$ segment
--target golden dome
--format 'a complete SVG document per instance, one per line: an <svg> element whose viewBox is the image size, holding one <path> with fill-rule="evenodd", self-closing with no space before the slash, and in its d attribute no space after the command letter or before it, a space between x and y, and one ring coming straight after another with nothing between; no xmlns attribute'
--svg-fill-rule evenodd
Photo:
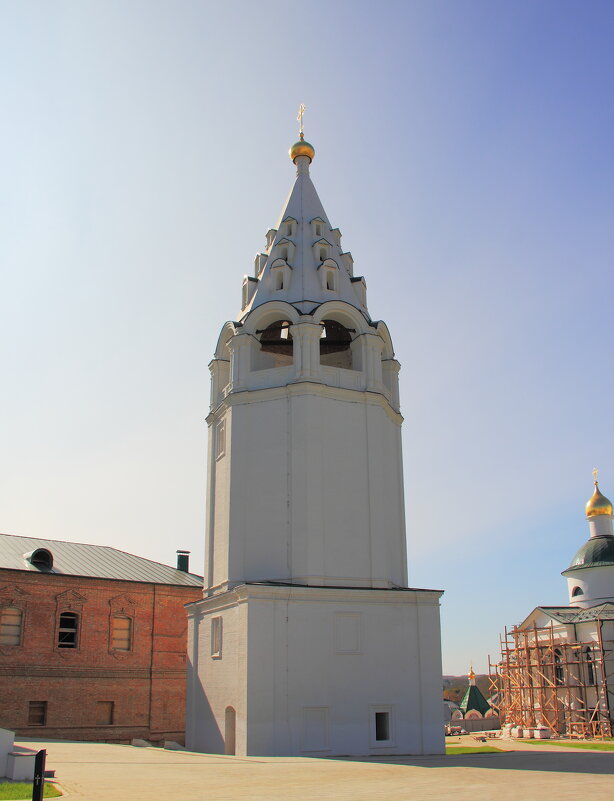
<svg viewBox="0 0 614 801"><path fill-rule="evenodd" d="M594 481L595 489L593 494L586 505L586 515L588 518L600 515L613 515L613 508L612 504L599 490L597 480Z"/></svg>
<svg viewBox="0 0 614 801"><path fill-rule="evenodd" d="M311 144L304 140L304 134L300 132L300 140L293 144L289 151L290 158L294 161L299 156L307 156L312 161L315 155L315 149Z"/></svg>
<svg viewBox="0 0 614 801"><path fill-rule="evenodd" d="M474 673L472 665L471 664L470 670L468 674L468 679L471 681L475 680L476 676L476 674Z"/></svg>

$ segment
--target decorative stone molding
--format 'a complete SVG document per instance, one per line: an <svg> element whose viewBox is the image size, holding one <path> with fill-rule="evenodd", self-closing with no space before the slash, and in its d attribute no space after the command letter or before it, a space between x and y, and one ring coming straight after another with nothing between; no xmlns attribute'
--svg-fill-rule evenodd
<svg viewBox="0 0 614 801"><path fill-rule="evenodd" d="M25 609L26 599L29 593L17 585L3 585L0 589L0 607L7 606L13 606Z"/></svg>
<svg viewBox="0 0 614 801"><path fill-rule="evenodd" d="M327 258L318 268L322 289L330 291L337 292L339 285L339 279L338 275L339 269L337 263L331 258Z"/></svg>
<svg viewBox="0 0 614 801"><path fill-rule="evenodd" d="M58 612L66 612L71 611L81 613L85 602L87 601L87 597L71 589L55 596L56 600L56 608Z"/></svg>
<svg viewBox="0 0 614 801"><path fill-rule="evenodd" d="M211 377L210 398L210 407L213 409L222 401L230 381L230 360L214 359L209 364L209 368Z"/></svg>
<svg viewBox="0 0 614 801"><path fill-rule="evenodd" d="M286 291L289 289L291 274L291 268L286 260L279 258L274 261L269 272L269 276L272 283L272 289L275 291Z"/></svg>
<svg viewBox="0 0 614 801"><path fill-rule="evenodd" d="M231 379L231 391L241 391L247 388L247 377L250 370L250 349L252 342L252 337L248 334L238 334L228 341L228 345L231 355L230 369Z"/></svg>

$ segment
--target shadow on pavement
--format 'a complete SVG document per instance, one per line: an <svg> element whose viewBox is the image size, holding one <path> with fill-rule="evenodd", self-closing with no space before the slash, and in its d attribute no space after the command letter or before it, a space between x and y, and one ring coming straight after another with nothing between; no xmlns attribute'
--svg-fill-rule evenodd
<svg viewBox="0 0 614 801"><path fill-rule="evenodd" d="M568 773L614 775L614 752L568 752L556 753L549 751L510 751L501 753L423 756L356 758L349 757L337 758L345 761L378 764L403 765L428 768L457 768L462 767L486 769Z"/></svg>

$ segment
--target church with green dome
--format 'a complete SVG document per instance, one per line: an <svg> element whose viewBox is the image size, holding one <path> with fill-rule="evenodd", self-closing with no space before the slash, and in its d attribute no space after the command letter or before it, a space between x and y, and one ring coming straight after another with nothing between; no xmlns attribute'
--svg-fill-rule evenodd
<svg viewBox="0 0 614 801"><path fill-rule="evenodd" d="M520 737L611 737L614 729L614 548L613 507L611 501L601 493L594 469L594 491L585 508L589 537L572 558L569 565L562 573L568 582L569 606L538 606L520 624L505 632L502 642L501 662L491 666L491 674L500 691L499 713L503 727Z"/></svg>

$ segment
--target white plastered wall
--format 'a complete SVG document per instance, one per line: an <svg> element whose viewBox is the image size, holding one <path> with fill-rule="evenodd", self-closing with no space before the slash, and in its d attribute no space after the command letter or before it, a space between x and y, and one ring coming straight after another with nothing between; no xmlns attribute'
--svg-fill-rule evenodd
<svg viewBox="0 0 614 801"><path fill-rule="evenodd" d="M215 753L225 753L225 714L227 706L232 706L236 712L236 754L245 754L246 730L247 649L246 644L247 620L247 606L237 602L236 597L229 593L188 605L188 667L186 733L186 746L192 750ZM212 618L222 618L222 646L220 655L212 654Z"/></svg>
<svg viewBox="0 0 614 801"><path fill-rule="evenodd" d="M214 607L202 617L200 651L196 667L206 691L200 702L190 693L187 748L223 754L224 711L229 704L237 710L236 754L259 755L423 754L443 752L443 714L441 700L441 661L438 592L334 589L245 585L216 598ZM228 605L224 614L224 642L222 659L212 660L209 650L210 617L219 613L223 597ZM376 741L375 712L385 712L389 714L390 738L386 742ZM191 604L190 628L213 600Z"/></svg>
<svg viewBox="0 0 614 801"><path fill-rule="evenodd" d="M225 419L226 455L214 458L215 443L210 444L209 473L209 521L206 576L210 588L249 580L289 580L301 583L388 587L406 585L405 527L400 426L401 418L380 394L354 392L303 382L274 389L234 394L223 404L215 419Z"/></svg>
<svg viewBox="0 0 614 801"><path fill-rule="evenodd" d="M571 570L566 576L570 603L572 607L587 608L609 601L614 603L614 565L596 566ZM573 596L573 591L577 586L582 590L582 594Z"/></svg>

